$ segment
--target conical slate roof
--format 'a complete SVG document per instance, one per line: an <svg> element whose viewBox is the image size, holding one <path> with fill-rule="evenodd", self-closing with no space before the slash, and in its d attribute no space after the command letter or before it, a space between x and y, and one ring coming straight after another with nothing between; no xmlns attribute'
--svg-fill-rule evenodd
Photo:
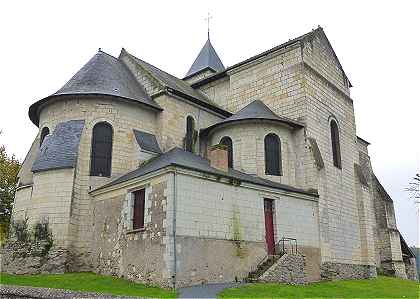
<svg viewBox="0 0 420 299"><path fill-rule="evenodd" d="M294 127L303 127L303 124L299 122L285 117L281 117L276 114L260 100L255 100L246 106L230 117L223 120L201 131L203 134L207 134L211 130L221 125L240 121L253 120L266 120L278 122L285 123Z"/></svg>
<svg viewBox="0 0 420 299"><path fill-rule="evenodd" d="M112 96L141 103L150 107L160 110L162 109L146 92L144 88L140 85L132 74L122 62L116 58L100 50L60 89L56 93L33 104L29 110L29 116L33 123L38 125L39 119L39 112L41 105L50 100L56 99L63 96L78 95L99 95Z"/></svg>
<svg viewBox="0 0 420 299"><path fill-rule="evenodd" d="M218 55L217 54L210 41L210 39L208 39L195 60L185 77L186 78L191 76L206 69L210 69L216 72L223 71L225 68Z"/></svg>

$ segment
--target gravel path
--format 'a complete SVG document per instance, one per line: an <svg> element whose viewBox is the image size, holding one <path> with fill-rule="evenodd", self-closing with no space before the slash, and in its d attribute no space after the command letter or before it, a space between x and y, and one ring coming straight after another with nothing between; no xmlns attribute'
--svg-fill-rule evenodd
<svg viewBox="0 0 420 299"><path fill-rule="evenodd" d="M177 298L217 298L217 294L226 288L236 287L242 285L239 283L219 283L215 284L211 284L199 285L190 287L182 288L179 289L179 297Z"/></svg>
<svg viewBox="0 0 420 299"><path fill-rule="evenodd" d="M27 298L36 299L68 299L72 298L77 299L97 298L110 299L139 299L140 297L114 296L88 292L80 292L58 289L42 288L5 285L0 285L0 298L5 299Z"/></svg>

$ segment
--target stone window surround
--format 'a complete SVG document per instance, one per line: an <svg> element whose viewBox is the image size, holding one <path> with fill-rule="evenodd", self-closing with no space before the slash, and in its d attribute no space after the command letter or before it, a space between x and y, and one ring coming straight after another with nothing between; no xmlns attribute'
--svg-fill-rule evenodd
<svg viewBox="0 0 420 299"><path fill-rule="evenodd" d="M150 183L147 184L138 186L127 191L127 194L130 194L129 205L129 209L130 213L129 218L129 228L126 232L126 234L132 234L144 232L146 231L146 224L151 221L147 221L148 219L147 214L148 216L148 210L150 207L149 199L150 189ZM142 228L137 229L133 229L134 204L134 192L138 191L144 189L145 191L145 196L144 213L143 218L144 216L144 223Z"/></svg>

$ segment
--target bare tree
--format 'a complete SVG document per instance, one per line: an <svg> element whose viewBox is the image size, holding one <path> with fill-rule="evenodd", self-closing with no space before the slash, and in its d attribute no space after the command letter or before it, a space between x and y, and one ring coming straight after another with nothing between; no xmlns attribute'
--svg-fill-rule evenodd
<svg viewBox="0 0 420 299"><path fill-rule="evenodd" d="M410 197L415 200L416 203L420 203L420 174L416 174L413 178L409 185L405 190L410 193Z"/></svg>

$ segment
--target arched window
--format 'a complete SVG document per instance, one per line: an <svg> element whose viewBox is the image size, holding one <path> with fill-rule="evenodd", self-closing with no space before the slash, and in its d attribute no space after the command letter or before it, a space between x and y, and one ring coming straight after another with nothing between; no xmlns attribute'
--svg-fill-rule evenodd
<svg viewBox="0 0 420 299"><path fill-rule="evenodd" d="M275 175L279 176L282 175L282 169L281 150L281 146L279 137L275 134L271 133L266 136L264 140L265 160L265 174L270 175Z"/></svg>
<svg viewBox="0 0 420 299"><path fill-rule="evenodd" d="M333 156L333 160L334 166L341 169L341 155L340 148L339 131L337 123L335 120L331 120L330 124L331 136L332 152Z"/></svg>
<svg viewBox="0 0 420 299"><path fill-rule="evenodd" d="M113 130L111 125L105 122L101 122L96 124L93 128L92 144L91 155L91 163L90 176L102 176L109 177L111 174L112 152L113 134Z"/></svg>
<svg viewBox="0 0 420 299"><path fill-rule="evenodd" d="M185 150L189 152L194 152L195 134L195 130L194 119L192 116L188 116L186 120L186 129L185 146Z"/></svg>
<svg viewBox="0 0 420 299"><path fill-rule="evenodd" d="M50 134L49 128L48 127L44 127L41 132L40 139L40 147L41 147L44 140L46 136Z"/></svg>
<svg viewBox="0 0 420 299"><path fill-rule="evenodd" d="M227 136L226 136L221 139L220 144L221 144L227 147L228 155L228 166L229 168L233 168L233 144L231 138Z"/></svg>

